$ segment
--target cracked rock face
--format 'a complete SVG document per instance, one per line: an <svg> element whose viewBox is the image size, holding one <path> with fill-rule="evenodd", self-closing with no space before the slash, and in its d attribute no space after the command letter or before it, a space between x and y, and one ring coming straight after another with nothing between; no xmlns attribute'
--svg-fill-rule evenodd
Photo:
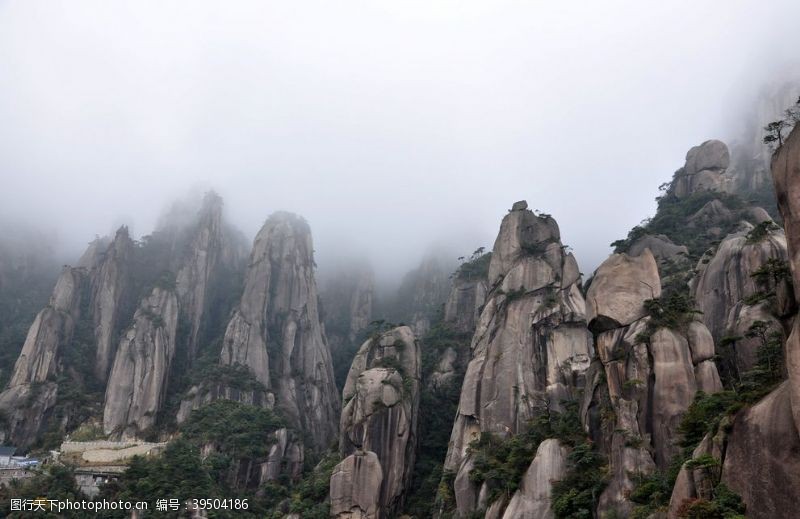
<svg viewBox="0 0 800 519"><path fill-rule="evenodd" d="M380 514L390 515L399 510L413 470L417 438L416 434L418 417L420 374L420 355L419 346L410 327L403 326L391 330L376 338L367 340L359 350L351 366L343 392L344 407L341 418L340 452L344 460L335 471L331 483L331 502L360 502L359 490L342 485L336 474L339 469L353 466L355 471L365 456L376 455L377 467L370 466L370 476L361 475L353 476L353 483L361 478L368 478L376 488L378 496L377 505ZM338 492L350 493L349 498ZM375 478L379 472L382 478Z"/></svg>
<svg viewBox="0 0 800 519"><path fill-rule="evenodd" d="M240 364L249 368L257 380L275 394L276 404L288 418L292 426L307 432L312 441L311 447L319 451L324 450L337 435L340 404L334 381L331 357L319 317L317 289L314 274L313 248L309 226L301 217L287 213L276 213L267 220L255 239L246 276L243 296L226 330L221 357L221 364Z"/></svg>
<svg viewBox="0 0 800 519"><path fill-rule="evenodd" d="M155 287L149 297L144 299L134 316L134 323L124 334L118 349L109 379L114 382L107 386L103 418L104 429L107 434L133 436L155 424L156 416L163 402L171 363L174 357L178 315L178 301L174 291Z"/></svg>
<svg viewBox="0 0 800 519"><path fill-rule="evenodd" d="M472 359L467 368L446 462L445 469L459 472L455 480L467 482L455 494L459 510L467 512L474 508L472 496L478 494L466 477L470 464L467 448L470 442L486 433L508 436L520 432L525 423L547 404L557 410L562 400L576 397L592 358L591 336L586 325L584 300L579 289L580 275L575 259L561 244L558 226L553 218L537 216L520 204L504 218L493 249L488 278L491 287L472 341Z"/></svg>

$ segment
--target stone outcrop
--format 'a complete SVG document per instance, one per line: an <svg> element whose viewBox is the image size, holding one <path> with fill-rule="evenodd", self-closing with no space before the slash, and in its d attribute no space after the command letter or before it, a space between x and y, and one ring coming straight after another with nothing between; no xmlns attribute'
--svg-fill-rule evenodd
<svg viewBox="0 0 800 519"><path fill-rule="evenodd" d="M786 139L783 146L777 151L772 161L772 172L778 205L783 221L787 243L788 253L796 299L800 299L800 249L800 126L796 126ZM800 319L795 319L793 328L786 345L785 351L789 385L790 402L796 428L800 431Z"/></svg>
<svg viewBox="0 0 800 519"><path fill-rule="evenodd" d="M722 479L730 488L739 494L747 505L747 516L756 519L773 518L777 519L795 517L800 503L800 440L790 412L789 383L785 383L760 402L736 416L726 446L722 471Z"/></svg>
<svg viewBox="0 0 800 519"><path fill-rule="evenodd" d="M334 468L330 482L330 492L331 500L330 511L331 517L339 519L377 519L381 518L379 501L383 475L381 465L377 455L373 452L358 451L346 458Z"/></svg>
<svg viewBox="0 0 800 519"><path fill-rule="evenodd" d="M206 323L208 311L215 297L224 297L226 294L217 294L219 285L223 285L238 267L244 254L237 235L225 224L222 214L223 210L222 198L210 191L205 196L196 222L186 230L190 235L187 254L181 259L176 278L176 290L181 310L182 321L186 323L188 329L185 348L190 363L197 355L198 344L201 339L201 327Z"/></svg>
<svg viewBox="0 0 800 519"><path fill-rule="evenodd" d="M634 242L629 248L628 253L634 257L639 256L643 253L645 249L649 249L655 258L659 263L675 261L688 254L688 250L686 246L674 244L667 236L663 235L646 234Z"/></svg>
<svg viewBox="0 0 800 519"><path fill-rule="evenodd" d="M524 476L519 489L513 496L508 504L502 517L504 519L550 519L554 517L551 505L552 482L562 479L566 473L567 461L567 449L555 439L547 439L540 444L537 450L536 455Z"/></svg>
<svg viewBox="0 0 800 519"><path fill-rule="evenodd" d="M526 423L547 405L558 410L562 401L577 397L578 388L582 387L592 353L591 336L586 326L584 299L580 291L580 273L575 259L561 244L558 226L551 217L537 215L518 204L503 220L492 254L488 277L491 287L472 341L472 358L467 369L444 469L456 472L456 501L462 514L474 507L472 496L478 493L469 480L470 460L467 450L468 444L482 434L511 435L520 432Z"/></svg>
<svg viewBox="0 0 800 519"><path fill-rule="evenodd" d="M246 276L243 296L227 327L220 362L228 365L239 364L248 367L256 379L275 395L276 404L283 412L292 426L306 432L315 451L326 449L336 436L340 405L334 381L330 353L319 316L311 234L308 224L301 217L288 213L275 213L267 220L255 239Z"/></svg>
<svg viewBox="0 0 800 519"><path fill-rule="evenodd" d="M745 337L751 324L758 320L774 324L776 329L781 329L781 320L795 311L793 298L779 306L776 301L769 306L766 301L767 294L784 294L791 296L792 291L789 279L777 279L768 275L762 278L754 275L772 261L784 262L788 259L786 241L783 231L779 229L769 230L762 239L752 240L753 225L742 223L742 230L729 235L721 242L712 256L705 255L698 265L698 273L691 282L691 291L702 318L717 343L726 337L741 337L736 344L737 360L742 370L750 369L754 364L757 341Z"/></svg>
<svg viewBox="0 0 800 519"><path fill-rule="evenodd" d="M685 166L675 174L674 192L680 199L700 191L723 191L726 187L724 174L730 164L730 156L727 145L718 140L709 140L698 146L694 147L687 153Z"/></svg>
<svg viewBox="0 0 800 519"><path fill-rule="evenodd" d="M444 307L444 321L450 325L456 331L462 333L472 333L476 326L488 292L488 281L484 275L461 275L457 272L452 284L451 290Z"/></svg>
<svg viewBox="0 0 800 519"><path fill-rule="evenodd" d="M91 309L95 329L96 349L94 372L98 380L105 382L116 352L118 328L123 317L121 313L125 297L130 289L131 277L131 264L135 246L129 235L127 227L122 227L117 232L115 238L101 256L91 250L86 253L99 258L94 262L98 265L92 275L92 283Z"/></svg>
<svg viewBox="0 0 800 519"><path fill-rule="evenodd" d="M627 498L634 486L633 475L651 473L657 468L665 470L678 449L675 442L681 417L691 403L698 388L712 393L723 389L714 362L714 344L710 333L703 323L695 320L678 330L655 325L643 308L644 301L653 297L650 287L660 287L655 258L646 248L640 256L614 255L598 268L595 279L601 279L603 283L590 285L587 297L599 310L590 325L595 333L595 341L599 363L594 364L581 409L582 419L593 438L610 460L611 478L599 501L599 510L615 510L624 516L633 509Z"/></svg>
<svg viewBox="0 0 800 519"><path fill-rule="evenodd" d="M641 318L645 315L644 304L646 300L658 298L661 294L661 285L658 268L654 257L650 250L645 248L640 255L615 254L602 263L593 276L586 297L586 318L592 331L596 333L629 325Z"/></svg>
<svg viewBox="0 0 800 519"><path fill-rule="evenodd" d="M363 344L352 363L343 392L344 407L341 418L340 452L344 461L335 469L331 484L331 503L349 500L333 490L351 495L349 502L360 502L358 495L361 489L348 488L337 479L337 473L343 473L351 466L358 470L360 461L374 454L377 459L377 467L370 466L370 478L378 491L377 505L381 516L390 516L399 511L413 470L416 445L420 382L420 355L419 346L410 328L403 326L391 330ZM352 476L352 483L360 482L361 476ZM375 474L382 474L378 480Z"/></svg>
<svg viewBox="0 0 800 519"><path fill-rule="evenodd" d="M103 424L106 434L129 436L142 432L155 424L156 416L163 402L170 368L175 352L178 317L178 300L173 290L155 287L149 297L144 299L134 316L134 323L124 334L118 349L109 379L114 381L107 386L103 417Z"/></svg>
<svg viewBox="0 0 800 519"><path fill-rule="evenodd" d="M7 416L5 440L13 443L19 447L26 447L36 439L46 421L46 417L56 401L57 387L55 379L60 367L59 362L61 350L70 343L77 322L80 317L81 302L86 280L86 269L65 266L56 284L48 305L38 313L29 330L6 390L0 396L0 408Z"/></svg>

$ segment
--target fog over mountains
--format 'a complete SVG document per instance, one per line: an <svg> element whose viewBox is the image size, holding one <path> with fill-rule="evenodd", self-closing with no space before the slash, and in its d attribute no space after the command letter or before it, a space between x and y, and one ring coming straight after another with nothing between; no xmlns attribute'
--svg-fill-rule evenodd
<svg viewBox="0 0 800 519"><path fill-rule="evenodd" d="M654 6L629 1L587 6L443 1L432 5L427 2L388 3L262 2L167 4L47 3L12 2L0 4L0 176L0 219L58 232L60 247L74 257L95 234L105 235L127 222L136 237L153 231L158 215L176 199L213 188L224 197L231 221L252 239L270 211L285 209L305 215L314 230L321 269L343 256L367 254L381 280L395 280L437 242L454 257L492 243L495 225L510 200L526 197L532 206L559 218L565 242L576 249L583 271L591 272L608 253L608 244L654 210L655 186L670 178L688 148L707 139L734 140L765 87L790 77L799 40L794 26L800 7L794 2L676 2Z"/></svg>

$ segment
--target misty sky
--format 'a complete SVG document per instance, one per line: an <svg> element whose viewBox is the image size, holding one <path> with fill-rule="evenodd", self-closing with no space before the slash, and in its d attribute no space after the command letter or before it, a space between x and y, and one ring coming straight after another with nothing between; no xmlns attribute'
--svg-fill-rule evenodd
<svg viewBox="0 0 800 519"><path fill-rule="evenodd" d="M587 275L609 252L608 244L654 211L657 186L681 166L687 149L709 138L729 139L761 86L798 64L800 1L551 2L459 1L341 1L210 2L198 1L18 1L0 1L0 218L57 230L62 248L73 249L125 221L137 236L151 231L160 213L173 199L213 188L225 198L230 218L251 239L270 212L284 208L305 215L313 229L320 268L338 256L365 253L383 277L412 267L432 243L443 243L467 253L481 244L491 247L501 218L516 199L527 199L531 207L553 214Z"/></svg>

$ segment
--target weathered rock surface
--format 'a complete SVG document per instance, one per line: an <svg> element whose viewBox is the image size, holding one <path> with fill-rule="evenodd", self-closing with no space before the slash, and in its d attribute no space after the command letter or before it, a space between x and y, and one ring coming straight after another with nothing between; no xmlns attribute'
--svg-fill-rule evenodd
<svg viewBox="0 0 800 519"><path fill-rule="evenodd" d="M704 258L698 265L698 273L691 282L691 291L703 321L711 332L716 344L726 337L740 337L736 342L736 361L741 371L745 371L753 367L760 342L755 338L746 337L751 325L757 321L767 322L776 330L781 330L781 320L794 311L795 306L789 279L776 279L769 275L761 277L755 275L759 270L769 266L773 261L784 262L788 259L786 240L782 230L770 230L763 239L755 241L748 237L753 228L750 224L743 224L744 228L740 231L729 235L721 242L713 256ZM788 295L780 298L773 296L774 302L769 304L763 299L769 294Z"/></svg>
<svg viewBox="0 0 800 519"><path fill-rule="evenodd" d="M800 439L790 414L789 383L785 383L758 403L735 417L725 452L722 479L742 497L747 506L747 516L757 519L796 517L800 499Z"/></svg>
<svg viewBox="0 0 800 519"><path fill-rule="evenodd" d="M668 517L673 519L678 517L682 506L688 500L696 498L708 500L713 499L713 491L720 478L719 467L691 467L687 461L681 468L675 482L668 509ZM711 456L721 464L725 454L725 435L724 431L718 431L716 435L707 434L692 453L692 459L696 459L702 456Z"/></svg>
<svg viewBox="0 0 800 519"><path fill-rule="evenodd" d="M783 220L796 300L800 300L800 125L794 128L772 160L772 173L779 210ZM787 342L785 351L789 385L789 391L792 411L796 428L800 431L800 319L795 319L794 328Z"/></svg>
<svg viewBox="0 0 800 519"><path fill-rule="evenodd" d="M580 275L574 257L564 251L556 222L551 217L540 217L525 209L516 209L505 216L495 243L489 269L489 281L492 287L480 317L472 343L473 354L466 373L445 466L446 470L457 471L456 486L462 481L465 488L455 490L458 509L464 513L474 507L472 495L478 495L468 477L470 461L467 451L468 444L482 433L506 436L520 432L525 423L547 404L557 410L562 400L576 398L578 388L582 387L592 353L591 336L586 326L584 301L579 289Z"/></svg>
<svg viewBox="0 0 800 519"><path fill-rule="evenodd" d="M117 335L124 299L130 287L130 270L134 252L134 244L129 235L127 227L122 227L117 232L113 241L95 263L97 267L92 273L91 288L92 292L91 303L92 316L95 328L96 352L94 372L99 381L105 381L114 358L118 342Z"/></svg>
<svg viewBox="0 0 800 519"><path fill-rule="evenodd" d="M640 255L614 254L599 266L593 277L586 296L586 316L590 329L596 333L631 324L645 315L644 301L660 297L661 285L658 268L654 257L650 250L645 248Z"/></svg>
<svg viewBox="0 0 800 519"><path fill-rule="evenodd" d="M189 231L191 236L187 254L182 258L176 277L176 292L180 304L182 320L188 328L185 347L189 363L197 356L198 343L201 338L201 329L214 298L225 295L215 293L218 286L223 285L238 267L243 256L242 248L237 236L225 223L222 216L223 208L222 198L210 191L205 196L196 222Z"/></svg>
<svg viewBox="0 0 800 519"><path fill-rule="evenodd" d="M443 251L434 251L427 253L419 266L405 275L397 292L398 306L396 318L398 322L407 322L415 335L419 337L423 336L430 328L432 320L449 297L451 282L450 275L455 269L453 264L445 259Z"/></svg>
<svg viewBox="0 0 800 519"><path fill-rule="evenodd" d="M716 140L710 140L689 150L684 167L676 173L674 187L675 195L682 198L696 192L714 190L721 191L725 189L725 179L724 174L730 163L730 155L727 147L723 142Z"/></svg>
<svg viewBox="0 0 800 519"><path fill-rule="evenodd" d="M256 237L250 258L242 299L227 327L221 354L221 364L240 364L249 368L257 380L276 395L276 404L286 416L292 426L306 432L311 440L311 447L318 452L324 450L337 435L340 404L334 380L330 353L319 316L317 290L314 275L313 248L309 226L301 217L288 213L275 213L268 219Z"/></svg>
<svg viewBox="0 0 800 519"><path fill-rule="evenodd" d="M56 375L59 348L69 342L80 314L81 293L86 274L84 270L70 267L65 267L55 286L49 305L39 313L30 328L21 352L16 362L14 372L9 383L9 387L26 384L43 382Z"/></svg>
<svg viewBox="0 0 800 519"><path fill-rule="evenodd" d="M109 378L113 382L107 386L103 417L103 426L106 434L134 435L154 425L157 414L163 402L171 364L174 356L178 317L178 302L174 291L157 287L144 299L135 314L133 326L126 331L120 343Z"/></svg>
<svg viewBox="0 0 800 519"><path fill-rule="evenodd" d="M524 475L520 488L512 497L503 515L503 519L551 519L554 515L551 506L552 483L563 478L566 472L567 463L567 449L555 439L549 439L542 442L539 446L534 459Z"/></svg>
<svg viewBox="0 0 800 519"><path fill-rule="evenodd" d="M686 246L674 244L668 237L661 235L646 234L634 242L627 253L632 256L640 256L643 252L648 248L658 262L673 261L688 254L688 250Z"/></svg>
<svg viewBox="0 0 800 519"><path fill-rule="evenodd" d="M614 510L623 516L631 513L633 506L628 497L633 489L635 474L647 474L658 468L665 471L678 449L675 442L681 417L691 403L698 388L712 393L722 389L714 361L714 344L710 333L702 322L694 321L681 330L653 326L650 317L641 317L626 325L614 325L644 313L642 303L651 297L641 286L660 286L657 272L653 273L655 260L646 248L638 261L647 268L625 268L631 257L611 257L607 263L623 267L610 270L604 263L597 272L604 271L604 283L596 287L592 282L588 297L594 297L600 308L608 297L629 302L625 311L616 314L632 316L627 319L605 319L595 326L596 350L605 376L591 375L581 408L583 423L587 425L591 436L607 455L611 466L611 479L599 499L599 510ZM603 290L607 286L615 289Z"/></svg>
<svg viewBox="0 0 800 519"><path fill-rule="evenodd" d="M417 437L416 433L418 417L420 373L420 354L419 347L410 328L403 325L364 343L353 361L343 392L344 407L342 411L341 422L340 451L343 459L361 452L376 454L381 476L378 504L381 514L391 515L399 510L413 470ZM343 497L331 494L332 502Z"/></svg>
<svg viewBox="0 0 800 519"><path fill-rule="evenodd" d="M467 277L455 276L450 293L444 308L444 320L458 332L467 333L473 332L477 323L488 292L488 282L484 276Z"/></svg>
<svg viewBox="0 0 800 519"><path fill-rule="evenodd" d="M330 510L331 517L339 519L377 519L381 517L379 500L383 476L381 465L377 455L373 452L357 451L346 458L334 468L330 482L331 505Z"/></svg>
<svg viewBox="0 0 800 519"><path fill-rule="evenodd" d="M38 313L29 330L6 390L0 396L0 408L6 415L5 440L11 442L19 447L26 447L35 441L46 421L46 417L56 401L57 385L54 380L59 368L60 351L70 342L77 322L80 317L81 298L86 280L86 269L65 266L59 278L47 306Z"/></svg>

